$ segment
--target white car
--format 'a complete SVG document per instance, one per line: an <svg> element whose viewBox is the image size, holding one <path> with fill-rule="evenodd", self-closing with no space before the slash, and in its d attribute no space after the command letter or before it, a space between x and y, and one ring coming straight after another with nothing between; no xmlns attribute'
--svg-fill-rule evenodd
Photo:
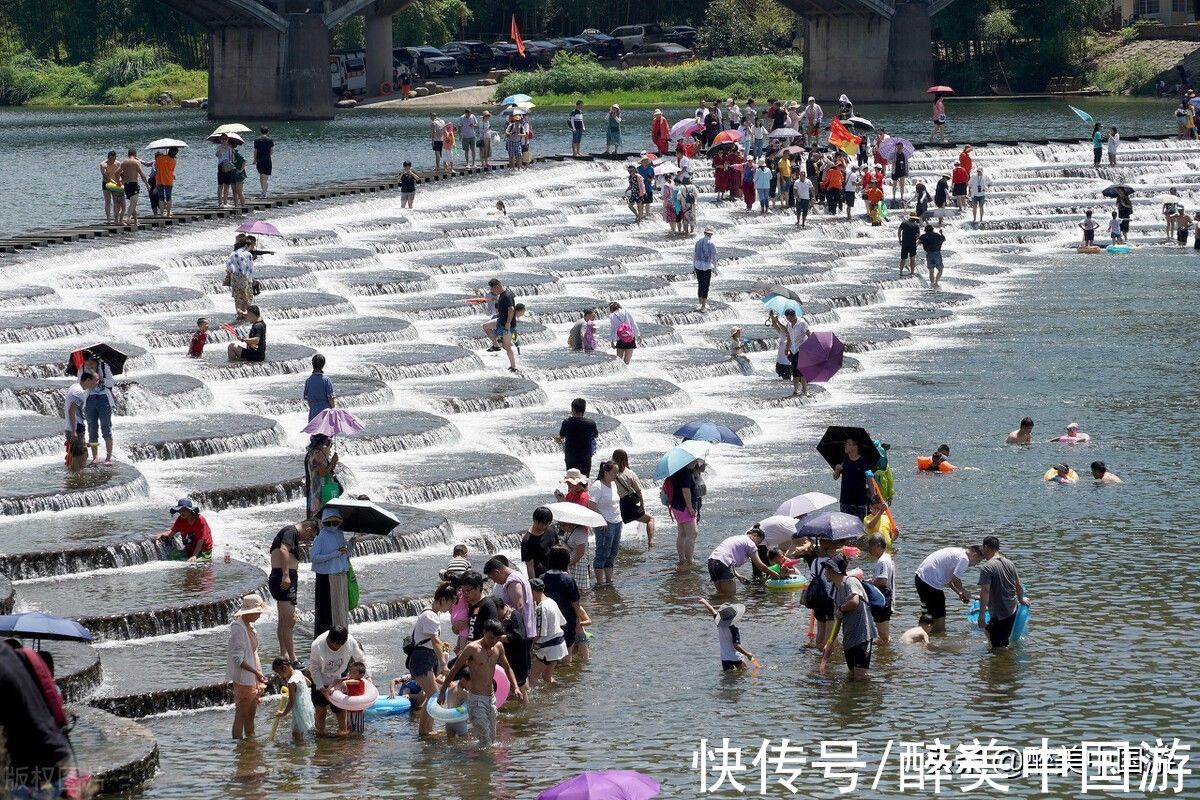
<svg viewBox="0 0 1200 800"><path fill-rule="evenodd" d="M663 41L666 32L662 26L657 24L639 24L619 27L608 34L613 38L621 41L624 52L628 53L644 44Z"/></svg>

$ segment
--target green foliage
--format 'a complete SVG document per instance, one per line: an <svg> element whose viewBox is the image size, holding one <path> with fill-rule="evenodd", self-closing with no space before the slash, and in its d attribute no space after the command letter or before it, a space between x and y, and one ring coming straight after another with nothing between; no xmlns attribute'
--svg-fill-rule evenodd
<svg viewBox="0 0 1200 800"><path fill-rule="evenodd" d="M111 88L103 93L103 102L114 105L135 104L153 104L162 93L170 93L176 100L207 96L208 80L207 72L199 70L187 70L178 65L172 64L149 72L138 79L126 85Z"/></svg>
<svg viewBox="0 0 1200 800"><path fill-rule="evenodd" d="M365 18L360 15L352 15L333 28L332 33L332 48L337 51L348 50L362 50L365 46Z"/></svg>
<svg viewBox="0 0 1200 800"><path fill-rule="evenodd" d="M1092 81L1101 88L1120 94L1132 93L1144 88L1152 82L1157 74L1155 67L1143 56L1138 55L1131 58L1113 61L1099 68L1092 76Z"/></svg>
<svg viewBox="0 0 1200 800"><path fill-rule="evenodd" d="M981 21L981 30L984 37L995 41L1006 40L1014 38L1018 32L1014 23L1012 10L1005 8L999 8L983 17Z"/></svg>
<svg viewBox="0 0 1200 800"><path fill-rule="evenodd" d="M465 0L423 0L412 3L393 16L393 39L396 46L412 46L433 43L439 44L460 38L459 31L464 30L475 14Z"/></svg>
<svg viewBox="0 0 1200 800"><path fill-rule="evenodd" d="M164 64L161 58L147 47L134 50L119 50L93 65L67 66L40 59L28 52L19 53L0 65L0 105L15 105L64 106L107 103L112 104L153 103L160 94L167 92L179 99L202 96L207 93L207 72L200 70L188 70L176 64Z"/></svg>
<svg viewBox="0 0 1200 800"><path fill-rule="evenodd" d="M757 55L776 52L789 46L795 26L795 16L776 0L711 0L698 33L697 46L706 51L715 51L735 55Z"/></svg>
<svg viewBox="0 0 1200 800"><path fill-rule="evenodd" d="M92 65L91 75L101 89L108 89L132 83L165 66L165 61L160 51L151 47L143 46L135 48L115 48Z"/></svg>
<svg viewBox="0 0 1200 800"><path fill-rule="evenodd" d="M762 95L799 96L799 86L803 73L802 58L794 56L727 57L668 67L636 67L623 70L605 69L590 57L560 54L548 70L510 74L497 88L497 98L514 93L526 93L538 98L548 95L579 95L585 97L611 92L639 92L656 93L660 98L671 92L685 92L692 102L699 97Z"/></svg>

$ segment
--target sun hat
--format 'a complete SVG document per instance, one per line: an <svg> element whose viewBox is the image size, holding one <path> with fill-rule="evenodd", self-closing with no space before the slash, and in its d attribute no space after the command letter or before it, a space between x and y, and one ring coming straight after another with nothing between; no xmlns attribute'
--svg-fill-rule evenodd
<svg viewBox="0 0 1200 800"><path fill-rule="evenodd" d="M170 514L176 514L185 509L198 513L200 512L200 508L194 501L187 497L179 499L175 505L170 510Z"/></svg>
<svg viewBox="0 0 1200 800"><path fill-rule="evenodd" d="M339 510L335 508L325 508L322 512L321 517L321 521L324 522L330 521L336 518L340 523L343 518Z"/></svg>
<svg viewBox="0 0 1200 800"><path fill-rule="evenodd" d="M268 612L269 608L263 599L258 594L248 594L243 597L240 608L232 615L238 617L252 614L263 614Z"/></svg>
<svg viewBox="0 0 1200 800"><path fill-rule="evenodd" d="M844 556L840 554L825 561L823 568L831 570L842 575L847 575L848 562Z"/></svg>
<svg viewBox="0 0 1200 800"><path fill-rule="evenodd" d="M572 468L567 470L563 480L569 484L583 484L585 485L589 483L589 478L582 473L578 468Z"/></svg>
<svg viewBox="0 0 1200 800"><path fill-rule="evenodd" d="M715 230L711 227L708 227L704 228L703 233L707 235L713 235L715 234Z"/></svg>
<svg viewBox="0 0 1200 800"><path fill-rule="evenodd" d="M662 116L663 114L662 110L660 109L655 109L653 115L656 116Z"/></svg>
<svg viewBox="0 0 1200 800"><path fill-rule="evenodd" d="M1078 422L1072 422L1066 426L1068 430L1077 430L1080 426Z"/></svg>
<svg viewBox="0 0 1200 800"><path fill-rule="evenodd" d="M737 623L744 617L746 610L746 606L740 603L734 604L726 603L717 608L717 617L722 622L727 622L732 625Z"/></svg>

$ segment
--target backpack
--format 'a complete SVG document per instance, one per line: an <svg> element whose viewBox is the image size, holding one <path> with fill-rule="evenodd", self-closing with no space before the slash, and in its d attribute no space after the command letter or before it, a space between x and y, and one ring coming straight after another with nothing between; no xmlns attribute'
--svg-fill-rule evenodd
<svg viewBox="0 0 1200 800"><path fill-rule="evenodd" d="M863 580L862 584L866 593L870 607L880 609L886 608L888 601L886 596L883 591L868 580Z"/></svg>
<svg viewBox="0 0 1200 800"><path fill-rule="evenodd" d="M47 707L59 728L65 731L69 728L69 722L56 683L47 666L40 656L33 650L24 646L11 648L21 658L34 683L40 690Z"/></svg>
<svg viewBox="0 0 1200 800"><path fill-rule="evenodd" d="M801 603L806 607L814 610L827 607L832 604L832 598L829 594L818 571L810 580L801 595ZM814 564L814 566L821 562L819 558Z"/></svg>
<svg viewBox="0 0 1200 800"><path fill-rule="evenodd" d="M627 322L622 322L617 327L615 334L618 341L622 343L632 343L635 339L631 325Z"/></svg>
<svg viewBox="0 0 1200 800"><path fill-rule="evenodd" d="M582 326L576 325L568 332L567 343L568 347L574 350L581 350L583 346L581 336Z"/></svg>
<svg viewBox="0 0 1200 800"><path fill-rule="evenodd" d="M673 484L670 477L664 479L659 488L659 497L661 504L669 508L671 507L671 497L673 493Z"/></svg>

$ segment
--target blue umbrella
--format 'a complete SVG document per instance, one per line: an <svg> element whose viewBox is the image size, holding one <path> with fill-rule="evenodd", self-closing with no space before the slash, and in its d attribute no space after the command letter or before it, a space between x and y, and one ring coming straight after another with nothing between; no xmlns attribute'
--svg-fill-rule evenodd
<svg viewBox="0 0 1200 800"><path fill-rule="evenodd" d="M76 621L49 615L39 611L0 616L0 634L7 634L19 637L43 640L75 641L88 642L94 641L91 633Z"/></svg>
<svg viewBox="0 0 1200 800"><path fill-rule="evenodd" d="M512 94L500 101L500 105L508 106L531 102L533 98L528 94Z"/></svg>
<svg viewBox="0 0 1200 800"><path fill-rule="evenodd" d="M662 480L682 469L694 461L705 456L710 446L708 442L692 440L683 442L665 453L656 466L653 475L654 480Z"/></svg>
<svg viewBox="0 0 1200 800"><path fill-rule="evenodd" d="M803 314L803 311L801 303L791 298L771 294L766 296L762 300L763 304L771 311L778 315L782 316L787 310L791 309L799 316Z"/></svg>
<svg viewBox="0 0 1200 800"><path fill-rule="evenodd" d="M841 541L859 538L866 535L865 527L863 521L856 516L838 511L828 511L808 515L797 525L797 535L833 541Z"/></svg>
<svg viewBox="0 0 1200 800"><path fill-rule="evenodd" d="M1082 121L1089 124L1094 124L1094 119L1090 114L1072 105L1068 105L1070 109L1079 116Z"/></svg>
<svg viewBox="0 0 1200 800"><path fill-rule="evenodd" d="M725 425L710 421L695 420L687 423L675 431L673 435L688 440L696 440L714 443L725 443L740 446L744 445L742 439L731 429Z"/></svg>

